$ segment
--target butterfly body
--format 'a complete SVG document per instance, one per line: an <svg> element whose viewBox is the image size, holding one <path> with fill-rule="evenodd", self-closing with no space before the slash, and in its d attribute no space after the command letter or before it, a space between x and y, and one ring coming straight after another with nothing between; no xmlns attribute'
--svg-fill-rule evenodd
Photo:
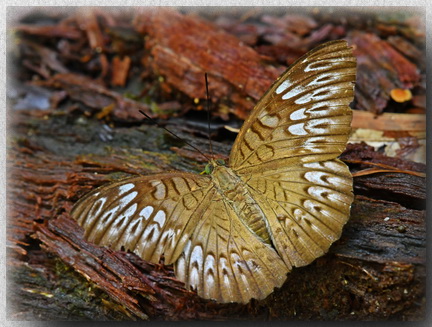
<svg viewBox="0 0 432 327"><path fill-rule="evenodd" d="M270 242L270 238L266 224L266 216L259 205L257 204L249 190L246 183L231 168L219 164L215 161L213 161L214 168L211 174L212 180L216 188L226 202L245 225L247 227L264 241L269 244Z"/></svg>
<svg viewBox="0 0 432 327"><path fill-rule="evenodd" d="M286 280L286 275L292 268L306 265L327 252L331 244L338 239L348 218L352 201L352 177L347 166L337 158L345 148L350 133L351 111L348 104L352 101L356 61L345 41L332 41L316 48L297 60L266 92L243 125L231 151L228 167L219 160L211 160L206 169L207 176L183 172L174 172L130 178L103 186L91 192L76 203L70 214L84 229L87 240L117 250L125 249L135 253L145 260L157 263L163 254L165 264L173 264L176 277L185 283L185 287L196 290L199 296L221 302L236 302L247 303L251 298L263 299Z"/></svg>

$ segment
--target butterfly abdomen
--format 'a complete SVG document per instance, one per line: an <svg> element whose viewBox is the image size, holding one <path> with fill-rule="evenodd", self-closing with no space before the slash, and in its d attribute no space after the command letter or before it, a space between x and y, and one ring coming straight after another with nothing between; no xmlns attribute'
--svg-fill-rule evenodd
<svg viewBox="0 0 432 327"><path fill-rule="evenodd" d="M224 166L217 166L213 173L212 177L219 191L223 197L235 212L243 223L255 234L261 239L269 245L271 242L266 223L266 216L260 207L253 198L248 189L244 181L229 168Z"/></svg>
<svg viewBox="0 0 432 327"><path fill-rule="evenodd" d="M240 208L241 212L240 216L249 228L265 242L268 244L271 244L270 238L265 220L265 216L261 209L248 193L244 203L243 208Z"/></svg>

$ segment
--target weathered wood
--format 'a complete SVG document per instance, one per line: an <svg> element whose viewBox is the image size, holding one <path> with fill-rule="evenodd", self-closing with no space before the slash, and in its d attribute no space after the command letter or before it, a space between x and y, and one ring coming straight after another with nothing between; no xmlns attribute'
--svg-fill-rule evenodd
<svg viewBox="0 0 432 327"><path fill-rule="evenodd" d="M376 115L370 112L360 111L354 111L353 115L352 128L364 128L377 130L384 131L425 131L426 127L426 115L422 114L406 114L384 113L381 115Z"/></svg>
<svg viewBox="0 0 432 327"><path fill-rule="evenodd" d="M149 135L156 140L164 137L164 131L150 127L133 127L114 130L108 155L86 155L86 146L100 147L106 142L93 140L99 128L97 122L89 121L88 135L75 135L72 142L69 134L76 128L77 120L73 123L64 119L52 117L47 119L32 119L31 127L44 131L43 135L37 135L29 142L16 143L9 153L10 163L9 199L11 219L8 233L10 246L18 255L29 258L43 250L61 259L61 262L86 278L91 288L98 287L114 304L114 311L123 312L118 319L216 319L245 318L270 319L384 319L391 317L411 320L417 318L422 307L418 307L424 296L426 231L424 208L416 206L408 208L400 204L396 195L388 202L386 193L396 192L383 173L379 184L355 180L355 190L361 189L373 194L373 198L357 195L352 208L352 217L345 228L341 239L332 246L330 253L307 267L295 269L288 277L286 284L263 301L253 301L245 306L233 304L222 305L200 299L176 281L171 267L150 264L131 254L99 247L84 241L82 230L67 214L78 197L97 185L122 176L118 172L129 174L146 174L160 170L181 169L196 171L203 169L187 159L175 156L160 143L144 143ZM135 149L122 149L124 140L136 138L138 131L146 148L152 147L158 151L150 152ZM424 187L418 188L418 180L404 179L405 190L418 190L409 195L420 202L424 197ZM349 151L349 157L362 160L366 152L369 160L373 151L356 146ZM50 133L55 136L55 146L45 137ZM46 285L33 286L43 292ZM81 153L76 160L70 153ZM171 138L165 138L165 142L172 142ZM56 149L57 153L52 153L49 148ZM112 311L105 319L112 318ZM215 141L215 149L220 149Z"/></svg>
<svg viewBox="0 0 432 327"><path fill-rule="evenodd" d="M235 37L196 17L180 15L182 14L169 10L159 10L144 10L135 21L135 28L141 33L148 36L146 47L150 54L148 59L153 70L166 77L167 83L186 94L191 98L205 99L205 82L203 76L206 71L209 76L209 90L213 98L232 102L229 106L237 116L245 119L254 102L246 99L250 97L256 101L261 97L262 91L269 87L281 72L272 66L263 64L260 55L250 47L243 44ZM222 113L223 117L227 118L226 113ZM177 37L183 35L187 37Z"/></svg>
<svg viewBox="0 0 432 327"><path fill-rule="evenodd" d="M358 61L357 66L362 73L358 75L357 84L361 90L367 89L376 91L365 93L360 91L356 93L357 108L367 110L375 114L381 114L387 105L390 97L390 90L397 88L411 88L419 83L420 79L420 75L416 66L392 47L389 43L370 33L355 32L350 35L351 42L357 45L354 51Z"/></svg>

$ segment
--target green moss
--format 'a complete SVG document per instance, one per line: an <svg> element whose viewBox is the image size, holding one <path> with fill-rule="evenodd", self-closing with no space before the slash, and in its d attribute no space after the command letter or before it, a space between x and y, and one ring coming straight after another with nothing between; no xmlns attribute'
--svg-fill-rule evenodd
<svg viewBox="0 0 432 327"><path fill-rule="evenodd" d="M108 295L88 281L70 267L66 265L58 258L48 257L44 263L43 268L33 268L29 265L24 265L9 267L8 272L8 284L9 288L8 305L8 318L12 320L126 320L132 319L128 312L119 304L111 301Z"/></svg>

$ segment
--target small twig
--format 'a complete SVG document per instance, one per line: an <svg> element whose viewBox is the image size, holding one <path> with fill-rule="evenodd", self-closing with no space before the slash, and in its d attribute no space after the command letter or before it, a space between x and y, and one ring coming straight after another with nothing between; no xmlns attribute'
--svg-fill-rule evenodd
<svg viewBox="0 0 432 327"><path fill-rule="evenodd" d="M379 279L375 277L364 268L362 267L355 266L351 264L344 261L340 261L341 263L356 269L358 269L362 271L372 279L372 280L376 281Z"/></svg>
<svg viewBox="0 0 432 327"><path fill-rule="evenodd" d="M347 163L358 164L362 164L376 166L383 168L381 169L373 168L369 168L352 174L354 178L355 177L361 176L378 173L387 173L385 172L401 173L408 174L420 177L426 177L426 174L421 172L417 172L413 171L400 169L392 166L380 163L375 163L366 161L356 160L342 160Z"/></svg>

